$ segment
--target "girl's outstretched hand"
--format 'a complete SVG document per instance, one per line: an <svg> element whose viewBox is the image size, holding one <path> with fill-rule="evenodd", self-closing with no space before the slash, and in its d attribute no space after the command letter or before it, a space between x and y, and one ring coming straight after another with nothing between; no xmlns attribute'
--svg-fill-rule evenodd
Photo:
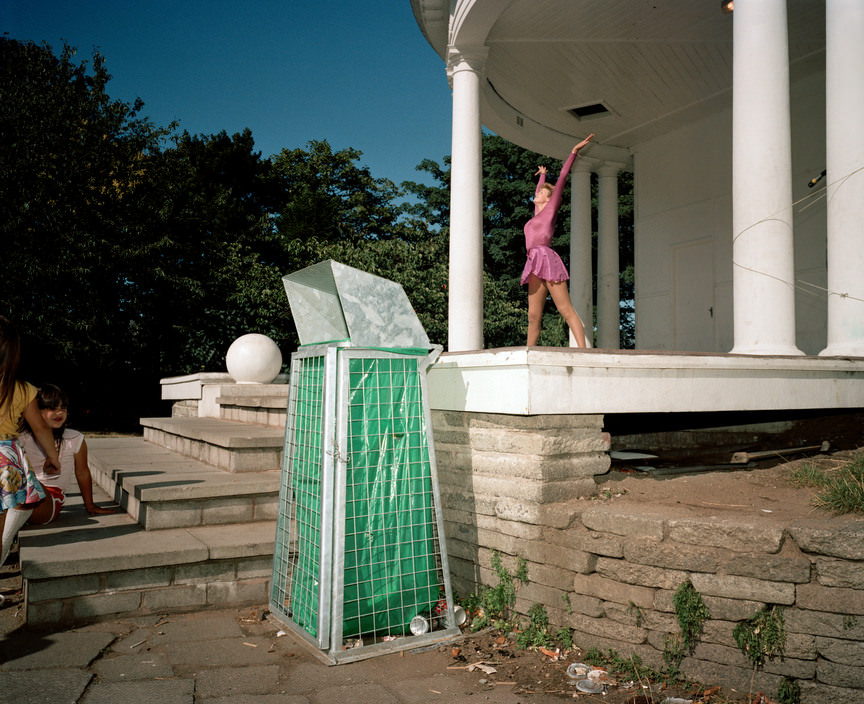
<svg viewBox="0 0 864 704"><path fill-rule="evenodd" d="M547 169L544 165L540 165L534 175L546 174L547 173Z"/></svg>
<svg viewBox="0 0 864 704"><path fill-rule="evenodd" d="M587 145L591 141L594 136L594 133L591 133L584 139L579 143L572 148L572 153L576 154L581 149Z"/></svg>

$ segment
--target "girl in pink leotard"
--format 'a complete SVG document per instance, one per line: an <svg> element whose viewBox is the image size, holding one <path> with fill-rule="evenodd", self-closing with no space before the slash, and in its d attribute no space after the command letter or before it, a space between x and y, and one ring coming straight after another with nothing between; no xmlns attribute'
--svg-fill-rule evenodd
<svg viewBox="0 0 864 704"><path fill-rule="evenodd" d="M535 215L524 227L526 241L527 259L520 282L528 285L528 323L527 346L536 346L540 333L544 306L547 296L551 295L558 311L566 321L575 338L578 347L586 347L584 328L580 318L571 305L566 282L570 277L558 254L550 246L567 176L578 153L595 135L591 134L574 147L564 164L554 188L545 182L546 168L541 165L535 175L540 175L534 197Z"/></svg>

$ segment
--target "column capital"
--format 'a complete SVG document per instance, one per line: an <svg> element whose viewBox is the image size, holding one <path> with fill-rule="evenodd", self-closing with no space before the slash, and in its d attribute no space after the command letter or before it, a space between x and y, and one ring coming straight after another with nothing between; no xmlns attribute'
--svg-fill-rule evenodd
<svg viewBox="0 0 864 704"><path fill-rule="evenodd" d="M584 157L580 155L576 160L572 168L572 172L584 173L586 172L590 173L595 171L600 163L596 160L589 157Z"/></svg>
<svg viewBox="0 0 864 704"><path fill-rule="evenodd" d="M454 74L460 71L470 71L483 74L489 50L487 46L469 46L465 47L449 46L447 56L447 76L451 79Z"/></svg>
<svg viewBox="0 0 864 704"><path fill-rule="evenodd" d="M597 166L596 171L600 177L616 177L618 173L625 168L625 164L618 162L604 161Z"/></svg>

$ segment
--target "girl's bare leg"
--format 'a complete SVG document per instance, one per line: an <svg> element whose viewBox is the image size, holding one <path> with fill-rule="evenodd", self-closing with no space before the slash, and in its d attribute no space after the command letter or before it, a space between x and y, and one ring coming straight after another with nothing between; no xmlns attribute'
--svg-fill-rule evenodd
<svg viewBox="0 0 864 704"><path fill-rule="evenodd" d="M528 282L528 319L527 346L535 346L539 339L544 308L548 292L545 282L533 274L530 274Z"/></svg>
<svg viewBox="0 0 864 704"><path fill-rule="evenodd" d="M586 342L584 328L581 319L572 306L566 282L562 281L558 282L544 282L550 293L558 311L566 321L575 338L578 347L582 348L586 348ZM530 281L529 283L529 297L530 295Z"/></svg>

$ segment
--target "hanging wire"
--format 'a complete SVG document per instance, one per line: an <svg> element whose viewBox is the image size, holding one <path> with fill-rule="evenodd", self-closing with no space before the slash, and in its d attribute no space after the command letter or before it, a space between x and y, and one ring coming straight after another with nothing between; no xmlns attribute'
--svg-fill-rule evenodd
<svg viewBox="0 0 864 704"><path fill-rule="evenodd" d="M814 283L797 278L792 282L770 273L741 264L733 259L733 265L739 269L761 275L813 296L832 295L864 303L864 298L850 295L848 292L834 291ZM821 200L827 198L827 192L830 187L843 183L859 172L864 171L864 166L861 166L838 179L828 184L823 188L792 202L791 206L793 210L800 204L810 201L808 204L798 210L800 214ZM733 236L733 244L738 238L759 225L776 220L784 210L780 210L757 221L745 228L740 232Z"/></svg>

